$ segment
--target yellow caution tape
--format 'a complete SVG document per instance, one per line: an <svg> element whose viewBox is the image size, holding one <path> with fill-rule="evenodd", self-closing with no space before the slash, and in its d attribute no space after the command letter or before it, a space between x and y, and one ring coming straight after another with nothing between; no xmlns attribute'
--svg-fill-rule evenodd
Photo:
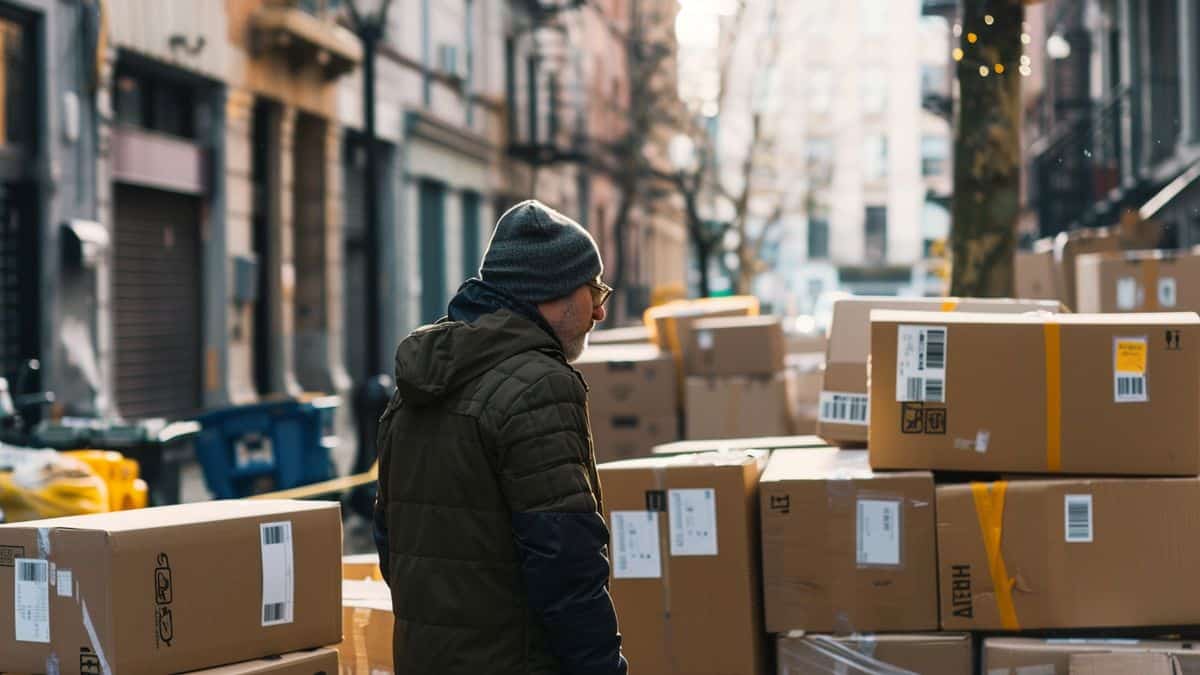
<svg viewBox="0 0 1200 675"><path fill-rule="evenodd" d="M268 493L253 496L248 498L257 500L274 499L282 500L289 499L305 499L348 490L375 482L378 478L378 461L368 471L361 473L299 487Z"/></svg>
<svg viewBox="0 0 1200 675"><path fill-rule="evenodd" d="M987 558L988 565L1002 627L1007 630L1020 630L1012 595L1012 590L1016 580L1009 578L1001 550L1004 505L1007 485L1007 481L998 481L994 483L972 483L971 486L978 520Z"/></svg>
<svg viewBox="0 0 1200 675"><path fill-rule="evenodd" d="M1061 330L1059 323L1049 322L1044 325L1045 379L1046 403L1046 440L1047 470L1053 472L1061 471L1062 462L1061 441Z"/></svg>

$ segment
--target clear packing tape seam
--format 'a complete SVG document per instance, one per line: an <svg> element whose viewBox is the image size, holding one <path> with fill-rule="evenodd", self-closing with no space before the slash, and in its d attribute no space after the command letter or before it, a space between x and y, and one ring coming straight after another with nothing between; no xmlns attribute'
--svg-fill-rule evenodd
<svg viewBox="0 0 1200 675"><path fill-rule="evenodd" d="M850 637L856 647L827 636L817 635L794 635L802 641L797 645L782 644L778 650L778 675L920 675L911 671L880 661L874 657L876 644L870 635L855 635Z"/></svg>

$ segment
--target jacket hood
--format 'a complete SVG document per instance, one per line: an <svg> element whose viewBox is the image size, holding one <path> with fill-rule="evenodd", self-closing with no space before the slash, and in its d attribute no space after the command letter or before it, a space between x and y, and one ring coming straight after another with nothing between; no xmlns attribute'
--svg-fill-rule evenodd
<svg viewBox="0 0 1200 675"><path fill-rule="evenodd" d="M473 322L446 320L417 329L399 344L395 357L395 373L397 390L405 401L417 405L429 405L478 377L508 358L527 351L541 351L565 360L558 341L532 321L508 309L501 309L481 316Z"/></svg>

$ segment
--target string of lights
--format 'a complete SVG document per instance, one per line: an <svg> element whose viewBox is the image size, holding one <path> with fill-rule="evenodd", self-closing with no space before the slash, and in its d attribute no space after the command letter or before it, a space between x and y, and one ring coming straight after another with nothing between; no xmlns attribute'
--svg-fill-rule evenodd
<svg viewBox="0 0 1200 675"><path fill-rule="evenodd" d="M1002 75L1015 69L1022 77L1030 77L1032 73L1032 62L1028 54L1022 54L1017 64L1007 64L989 59L974 58L964 50L962 46L957 46L950 52L954 61L969 66L977 66L977 70L980 77L988 77L993 74ZM982 51L985 44L981 42L980 34L969 30L964 37L969 49ZM1020 37L1022 45L1029 46L1033 40L1027 30L1023 25ZM983 22L987 28L995 25L995 18L990 13L983 16ZM963 38L963 26L956 23L953 27L954 38Z"/></svg>

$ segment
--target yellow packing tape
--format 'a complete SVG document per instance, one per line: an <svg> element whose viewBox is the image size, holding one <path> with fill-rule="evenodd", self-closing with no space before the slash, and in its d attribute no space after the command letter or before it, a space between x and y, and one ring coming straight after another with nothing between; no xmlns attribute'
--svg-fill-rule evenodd
<svg viewBox="0 0 1200 675"><path fill-rule="evenodd" d="M282 500L305 499L348 490L375 482L378 477L378 462L376 461L368 471L361 473L299 487L249 497L249 499L264 500Z"/></svg>
<svg viewBox="0 0 1200 675"><path fill-rule="evenodd" d="M998 481L994 483L972 483L971 487L995 596L1002 627L1007 630L1020 630L1012 595L1012 589L1016 581L1009 577L1001 550L1004 505L1007 485L1007 481Z"/></svg>
<svg viewBox="0 0 1200 675"><path fill-rule="evenodd" d="M956 298L950 298L944 300L941 305L941 312L951 312L956 310L959 303L959 300Z"/></svg>
<svg viewBox="0 0 1200 675"><path fill-rule="evenodd" d="M1060 472L1062 462L1061 453L1061 326L1054 322L1049 322L1044 325L1045 379L1046 405L1046 439L1047 471Z"/></svg>

